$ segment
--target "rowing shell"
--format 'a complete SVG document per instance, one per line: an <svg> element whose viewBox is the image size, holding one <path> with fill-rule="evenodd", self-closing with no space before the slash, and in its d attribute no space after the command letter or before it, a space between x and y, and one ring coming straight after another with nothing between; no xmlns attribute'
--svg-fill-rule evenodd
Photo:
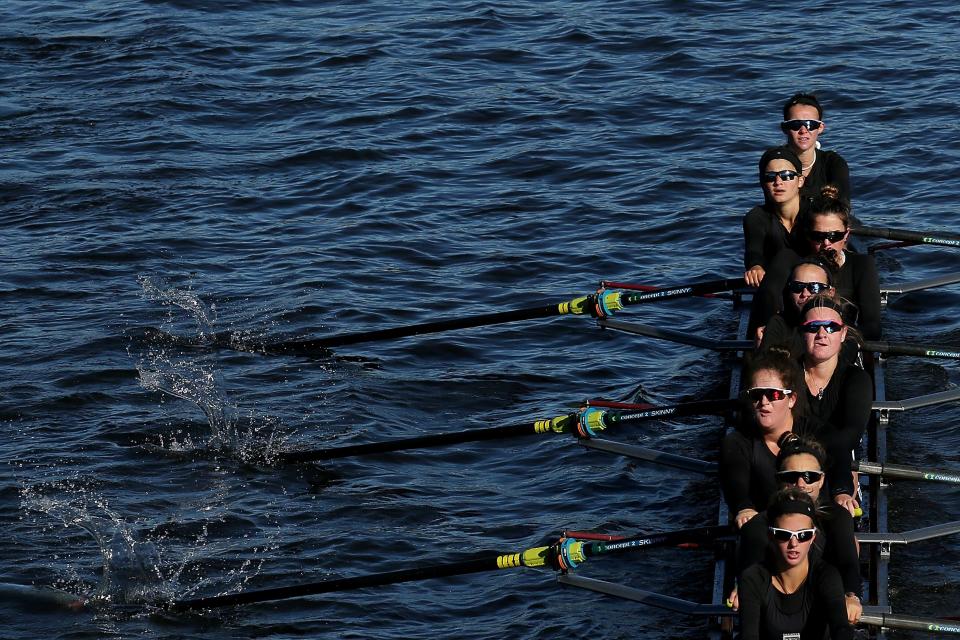
<svg viewBox="0 0 960 640"><path fill-rule="evenodd" d="M883 476L915 480L956 482L957 475L952 473L926 472L886 464L886 429L891 412L900 411L960 400L960 388L893 402L885 399L886 362L882 355L883 343L869 343L876 346L874 412L861 445L869 460L856 462L853 467L860 470L861 503L866 508L856 536L864 550L861 554L862 572L865 576L862 623L869 626L868 637L880 640L886 638L885 627L959 633L960 629L946 621L895 615L890 610L888 595L888 569L892 546L960 533L960 522L952 522L901 533L892 533L888 531L886 486ZM716 552L712 604L699 604L630 587L568 573L557 578L560 583L642 603L688 615L707 616L712 620L708 638L726 640L732 636L734 613L724 604L735 580L735 541L719 544ZM742 365L743 353L752 347L752 342L745 340L715 341L691 336L689 332L671 330L639 324L606 319L598 322L605 328L662 339L721 352L736 353ZM717 464L626 444L597 439L581 441L581 446L698 473L716 474ZM884 302L889 294L913 291L960 282L960 273L945 277L919 282L881 291ZM749 317L750 291L739 291L733 296L735 308L739 311L738 335L745 335ZM731 372L730 397L737 397L742 367L734 365ZM718 521L723 526L730 522L729 513L721 494Z"/></svg>
<svg viewBox="0 0 960 640"><path fill-rule="evenodd" d="M865 505L864 516L858 524L858 530L881 535L888 534L887 523L887 501L885 485L879 477L862 476L860 485L861 493L861 503ZM881 554L882 544L870 544L866 554L867 568L863 604L883 608L884 612L890 613L888 602L888 581L889 549ZM736 576L736 544L728 544L718 550L715 567L712 601L714 605L725 606L727 596L734 587ZM865 446L870 460L883 465L886 459L886 425L888 421L886 414L880 419L875 412L868 425L864 436ZM750 313L750 294L744 294L735 303L740 311L737 335L746 336ZM711 638L726 639L732 637L733 619L727 616L716 618L711 630ZM877 359L874 372L876 402L885 402L885 360ZM730 397L736 397L741 387L742 366L735 366L731 372ZM731 522L731 515L721 494L718 521L723 524ZM881 640L886 637L882 628L870 627L871 633L869 637ZM728 424L727 431L733 428L733 424ZM861 565L865 559L861 552Z"/></svg>

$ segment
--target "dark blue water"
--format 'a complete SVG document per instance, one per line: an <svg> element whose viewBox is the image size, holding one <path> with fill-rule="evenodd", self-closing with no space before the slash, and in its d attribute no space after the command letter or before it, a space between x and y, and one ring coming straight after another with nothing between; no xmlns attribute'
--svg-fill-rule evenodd
<svg viewBox="0 0 960 640"><path fill-rule="evenodd" d="M667 284L738 274L741 215L760 198L754 164L764 148L779 142L779 104L798 89L816 90L826 104L824 146L841 151L851 165L857 215L871 225L956 231L960 13L951 2L890 2L851 10L816 4L572 2L345 3L152 1L6 2L0 5L0 408L0 582L52 585L99 599L95 611L65 615L0 601L2 637L645 638L702 638L706 622L556 586L550 572L516 570L246 607L201 616L163 614L141 604L376 572L536 546L565 527L626 531L667 529L711 523L716 499L712 481L580 449L564 438L487 443L282 469L262 461L279 451L520 422L563 414L585 397L636 397L660 403L723 394L727 367L717 354L598 330L587 318L564 318L337 349L338 358L314 360L192 348L146 335L151 326L189 339L226 331L245 339L314 336L555 302L592 291L600 278ZM895 611L930 615L960 614L960 540L953 537L894 552L891 587ZM706 602L712 576L707 556L695 551L661 550L585 566L583 573ZM884 319L886 337L958 348L960 292L955 286L896 299ZM891 460L916 465L960 467L955 405L898 417L891 433ZM904 483L893 488L891 529L900 531L960 518L958 489ZM650 424L612 437L712 459L722 426L712 417ZM736 318L723 301L686 301L645 308L629 316L717 338L730 336ZM960 271L957 251L927 247L889 251L879 259L882 281L893 284ZM953 363L901 359L889 395L903 398L957 386L960 369Z"/></svg>

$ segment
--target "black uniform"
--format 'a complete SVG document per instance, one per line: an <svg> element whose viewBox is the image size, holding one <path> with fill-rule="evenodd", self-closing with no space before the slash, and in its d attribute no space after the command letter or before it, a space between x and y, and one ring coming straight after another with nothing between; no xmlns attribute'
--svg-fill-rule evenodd
<svg viewBox="0 0 960 640"><path fill-rule="evenodd" d="M799 250L798 242L803 240L797 236L799 228L796 224L791 231L787 231L777 214L769 204L755 206L743 217L744 249L744 269L748 270L757 265L767 269L775 257L781 250L788 248ZM804 215L808 207L807 199L801 199L801 204L797 219Z"/></svg>
<svg viewBox="0 0 960 640"><path fill-rule="evenodd" d="M829 627L831 640L853 640L853 628L847 622L843 588L836 569L823 561L811 560L808 576L801 586L793 594L783 594L773 586L771 571L765 563L755 564L744 571L739 580L739 589L741 640L823 640L826 631Z"/></svg>
<svg viewBox="0 0 960 640"><path fill-rule="evenodd" d="M848 362L842 356L827 386L819 393L812 393L806 388L808 406L813 424L821 425L812 434L823 446L828 456L826 474L832 496L841 493L854 494L851 463L851 451L857 448L871 416L873 396L873 387L871 378L864 370Z"/></svg>
<svg viewBox="0 0 960 640"><path fill-rule="evenodd" d="M735 514L744 509L751 508L759 512L766 510L772 496L779 488L776 479L776 457L767 446L762 437L738 431L733 431L725 436L721 444L719 477L724 498L731 512ZM794 418L792 431L799 435L813 435L822 428L804 416Z"/></svg>
<svg viewBox="0 0 960 640"><path fill-rule="evenodd" d="M851 200L851 192L849 168L846 161L836 152L817 149L815 153L816 160L800 190L801 197L807 201L820 194L823 187L827 185L834 185L839 191L839 197L849 204Z"/></svg>
<svg viewBox="0 0 960 640"><path fill-rule="evenodd" d="M822 558L838 570L845 593L852 593L862 597L862 582L858 552L855 539L855 526L853 518L846 509L832 502L826 502L818 506L819 520L818 534L811 549L811 559ZM738 574L747 568L764 560L773 550L767 534L768 519L765 511L751 519L740 529L738 553Z"/></svg>
<svg viewBox="0 0 960 640"><path fill-rule="evenodd" d="M881 305L879 279L875 263L872 256L844 251L844 264L839 271L835 284L838 294L856 305L859 310L855 325L865 340L879 340L881 335ZM751 314L751 327L763 326L783 308L782 293L793 269L802 259L798 253L788 248L778 254L772 261L754 298Z"/></svg>

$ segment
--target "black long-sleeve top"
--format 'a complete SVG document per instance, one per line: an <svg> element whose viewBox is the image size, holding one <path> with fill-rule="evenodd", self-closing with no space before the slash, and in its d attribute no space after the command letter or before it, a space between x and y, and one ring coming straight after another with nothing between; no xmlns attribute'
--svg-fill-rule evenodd
<svg viewBox="0 0 960 640"><path fill-rule="evenodd" d="M751 508L759 512L764 511L767 507L770 499L778 488L776 478L776 457L770 450L760 435L733 431L726 435L721 443L719 476L723 495L730 511L735 514L744 509ZM800 435L812 435L818 431L820 427L804 417L796 417L791 431Z"/></svg>
<svg viewBox="0 0 960 640"><path fill-rule="evenodd" d="M864 433L871 415L873 396L873 383L868 373L841 357L832 377L822 392L812 393L806 388L808 408L812 425L817 425L812 434L823 446L827 453L827 463L826 474L832 496L841 493L854 494L851 463L851 451L857 447Z"/></svg>
<svg viewBox="0 0 960 640"><path fill-rule="evenodd" d="M744 248L744 270L760 265L766 270L780 250L787 248L797 248L798 243L803 240L798 236L799 231L796 225L791 231L787 230L774 210L767 204L754 206L743 218ZM808 207L807 199L802 199L797 219L804 215Z"/></svg>
<svg viewBox="0 0 960 640"><path fill-rule="evenodd" d="M853 518L846 509L831 501L826 501L818 506L819 522L819 532L811 549L811 558L822 558L836 568L839 572L845 593L852 593L862 597L862 580L858 553L855 537L855 526ZM749 521L740 529L740 542L738 546L738 574L747 568L764 560L773 550L767 534L768 520L766 512L762 512Z"/></svg>
<svg viewBox="0 0 960 640"><path fill-rule="evenodd" d="M849 204L851 200L851 186L849 168L847 162L835 151L825 151L816 149L816 160L800 190L800 195L805 199L810 199L820 194L823 187L827 185L835 185L839 191L839 196Z"/></svg>
<svg viewBox="0 0 960 640"><path fill-rule="evenodd" d="M872 256L844 251L845 261L838 274L835 285L838 295L854 303L858 309L858 317L855 325L865 340L879 340L881 336L881 304L879 279L875 263ZM751 312L751 327L765 326L783 307L783 290L794 267L802 258L795 250L788 248L779 253L772 261L755 295Z"/></svg>
<svg viewBox="0 0 960 640"><path fill-rule="evenodd" d="M853 629L847 621L843 589L837 569L822 561L811 560L807 578L793 594L784 594L773 587L771 570L766 563L755 564L744 571L739 580L740 626L740 640L780 640L798 633L801 640L823 640L828 627L832 640L851 640L854 636Z"/></svg>

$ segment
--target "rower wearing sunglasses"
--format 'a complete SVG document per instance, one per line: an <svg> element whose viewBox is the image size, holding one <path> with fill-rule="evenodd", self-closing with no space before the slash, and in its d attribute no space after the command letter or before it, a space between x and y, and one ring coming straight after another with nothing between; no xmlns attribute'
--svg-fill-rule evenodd
<svg viewBox="0 0 960 640"><path fill-rule="evenodd" d="M776 493L767 512L769 524L768 533L774 551L765 561L747 568L739 577L740 640L782 640L786 638L825 638L827 629L832 640L848 640L854 637L853 628L848 622L843 585L837 569L809 553L817 534L817 515L815 505L808 494L794 486Z"/></svg>
<svg viewBox="0 0 960 640"><path fill-rule="evenodd" d="M767 325L757 329L758 349L765 350L779 344L788 348L793 356L799 358L803 351L803 341L799 330L801 309L814 295L827 294L835 294L834 277L837 267L831 254L824 253L804 258L793 267L782 294L782 309L768 321Z"/></svg>
<svg viewBox="0 0 960 640"><path fill-rule="evenodd" d="M764 197L764 204L756 206L743 217L745 280L749 286L758 287L770 263L779 252L786 248L795 248L796 238L795 226L798 218L806 207L806 202L800 197L800 189L804 182L801 161L793 151L786 147L776 147L767 150L759 160L759 178Z"/></svg>
<svg viewBox="0 0 960 640"><path fill-rule="evenodd" d="M807 213L799 222L800 233L806 240L805 255L827 254L832 256L837 268L834 284L838 295L854 304L858 310L856 325L865 340L879 340L881 335L881 304L879 278L873 257L867 254L854 253L846 248L850 230L850 207L839 195L836 188L828 186L813 200ZM788 248L778 254L771 264L754 298L751 321L751 327L765 326L782 307L782 290L789 279L789 274L793 267L802 260L799 254Z"/></svg>
<svg viewBox="0 0 960 640"><path fill-rule="evenodd" d="M777 457L777 480L781 488L787 486L795 487L805 492L812 499L819 517L819 532L811 551L815 557L821 557L836 568L840 575L845 594L845 607L849 624L856 624L862 613L860 598L862 594L862 580L859 569L859 559L853 519L849 512L832 501L819 499L824 495L826 453L820 444L814 440L787 433L782 438L780 452ZM747 568L764 560L770 549L767 529L770 520L764 512L755 518L741 531L741 542L738 549L738 568L741 573ZM738 593L735 589L730 598L737 608Z"/></svg>
<svg viewBox="0 0 960 640"><path fill-rule="evenodd" d="M760 352L750 359L743 377L748 388L742 393L744 413L753 419L741 429L734 430L725 436L721 444L719 476L724 499L738 529L743 527L766 507L777 488L776 477L776 458L780 450L779 441L784 434L792 432L804 433L814 430L808 424L804 409L805 401L803 374L798 364L785 350L775 349L765 352Z"/></svg>
<svg viewBox="0 0 960 640"><path fill-rule="evenodd" d="M802 232L808 241L811 253L827 252L834 255L838 269L836 287L838 295L852 302L858 308L857 328L865 340L879 340L881 336L881 301L879 279L875 262L871 255L851 252L847 247L850 231L850 208L833 186L827 186L811 204L809 215L802 221Z"/></svg>
<svg viewBox="0 0 960 640"><path fill-rule="evenodd" d="M798 93L787 100L783 107L783 119L781 129L786 137L786 146L798 156L801 162L801 173L806 179L799 192L803 198L814 198L828 183L837 186L839 190L839 197L849 204L851 198L849 169L845 160L834 151L825 151L820 148L818 139L825 129L823 118L823 108L814 94Z"/></svg>
<svg viewBox="0 0 960 640"><path fill-rule="evenodd" d="M848 357L840 357L847 336L857 337L844 321L844 307L832 297L822 294L809 299L800 313L800 329L804 344L804 353L801 361L804 375L803 396L809 412L810 424L817 425L812 432L827 451L829 462L827 473L833 500L852 514L858 509L851 465L851 453L859 444L871 415L873 394L871 377Z"/></svg>

